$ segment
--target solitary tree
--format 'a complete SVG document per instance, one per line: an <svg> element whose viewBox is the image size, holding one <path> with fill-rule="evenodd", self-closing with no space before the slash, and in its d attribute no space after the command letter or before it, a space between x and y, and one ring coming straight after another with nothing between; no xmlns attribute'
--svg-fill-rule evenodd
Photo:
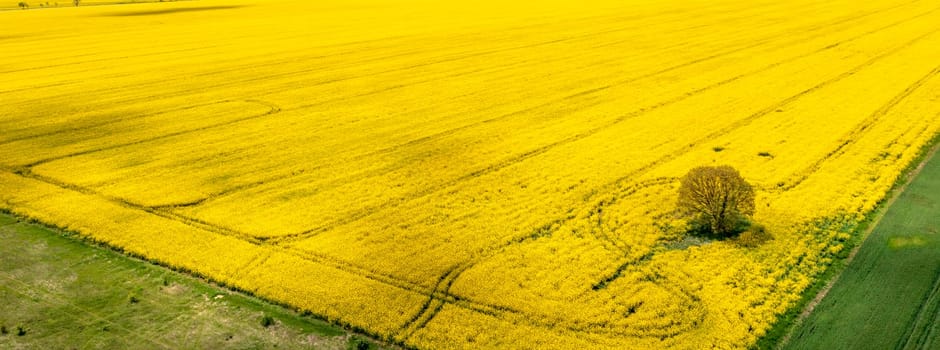
<svg viewBox="0 0 940 350"><path fill-rule="evenodd" d="M720 236L728 236L733 234L739 223L754 213L755 206L753 189L741 176L738 171L728 165L715 167L705 166L694 168L680 180L680 185L678 201L678 208L681 214L689 217L693 217L710 230L712 234Z"/></svg>
<svg viewBox="0 0 940 350"><path fill-rule="evenodd" d="M76 7L80 5L81 0L73 0L74 7L75 5Z"/></svg>
<svg viewBox="0 0 940 350"><path fill-rule="evenodd" d="M18 5L21 9L28 9L29 7L28 3L24 2L19 2Z"/></svg>

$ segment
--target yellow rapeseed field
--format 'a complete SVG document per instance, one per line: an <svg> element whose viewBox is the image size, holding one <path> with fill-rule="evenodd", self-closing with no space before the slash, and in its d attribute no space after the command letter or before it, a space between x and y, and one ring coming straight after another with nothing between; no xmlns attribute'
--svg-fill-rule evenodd
<svg viewBox="0 0 940 350"><path fill-rule="evenodd" d="M418 348L744 348L754 343L840 253L859 221L882 199L904 169L940 129L940 4L932 1L607 0L516 2L511 1L343 0L313 1L205 0L127 5L16 9L12 1L0 17L0 208L72 230L132 253ZM678 178L695 166L731 164L758 189L755 221L766 226L773 239L753 248L734 240L706 242L682 239L687 223L674 215Z"/></svg>

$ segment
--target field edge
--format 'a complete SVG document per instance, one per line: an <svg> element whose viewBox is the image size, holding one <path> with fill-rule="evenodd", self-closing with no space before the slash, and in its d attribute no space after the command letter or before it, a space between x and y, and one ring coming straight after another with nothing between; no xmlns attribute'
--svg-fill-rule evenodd
<svg viewBox="0 0 940 350"><path fill-rule="evenodd" d="M194 283L199 283L211 288L216 288L234 293L244 298L254 301L268 309L276 309L276 313L289 314L304 322L316 321L324 323L337 331L344 332L352 336L362 338L382 348L398 348L414 350L416 348L409 347L402 343L389 340L360 328L327 317L250 292L193 270L178 267L134 253L82 233L44 222L35 218L0 207L0 216L5 216L24 224L33 225L53 235L75 242L89 249L101 249L115 254L134 263L142 264L190 279Z"/></svg>
<svg viewBox="0 0 940 350"><path fill-rule="evenodd" d="M767 349L782 349L787 343L794 330L805 320L829 290L838 280L881 219L894 202L917 176L920 170L940 149L940 133L937 133L917 151L917 156L902 171L892 186L878 202L874 209L867 213L852 234L852 238L848 242L851 248L850 253L846 255L837 257L815 280L802 294L799 301L778 317L771 327L751 348L760 350Z"/></svg>

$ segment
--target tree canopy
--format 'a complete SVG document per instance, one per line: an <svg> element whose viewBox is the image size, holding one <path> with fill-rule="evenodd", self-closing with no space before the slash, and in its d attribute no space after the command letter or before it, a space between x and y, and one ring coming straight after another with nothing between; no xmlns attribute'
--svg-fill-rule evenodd
<svg viewBox="0 0 940 350"><path fill-rule="evenodd" d="M755 199L752 187L732 166L707 166L697 167L691 170L681 179L677 206L682 215L693 217L713 234L719 236L728 236L734 233L741 223L754 213L755 207Z"/></svg>

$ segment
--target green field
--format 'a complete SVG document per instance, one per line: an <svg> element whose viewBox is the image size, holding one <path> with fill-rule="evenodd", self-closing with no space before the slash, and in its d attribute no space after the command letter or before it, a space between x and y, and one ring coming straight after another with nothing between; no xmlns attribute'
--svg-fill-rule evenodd
<svg viewBox="0 0 940 350"><path fill-rule="evenodd" d="M5 214L0 214L0 349L156 349L160 348L213 349L235 348L240 349L338 349L357 348L365 340L326 323L259 300L212 285L200 280L68 237L38 225L26 223Z"/></svg>
<svg viewBox="0 0 940 350"><path fill-rule="evenodd" d="M927 161L920 173L892 205L864 243L853 260L814 311L795 331L785 349L940 349L940 256L940 158L935 156Z"/></svg>

